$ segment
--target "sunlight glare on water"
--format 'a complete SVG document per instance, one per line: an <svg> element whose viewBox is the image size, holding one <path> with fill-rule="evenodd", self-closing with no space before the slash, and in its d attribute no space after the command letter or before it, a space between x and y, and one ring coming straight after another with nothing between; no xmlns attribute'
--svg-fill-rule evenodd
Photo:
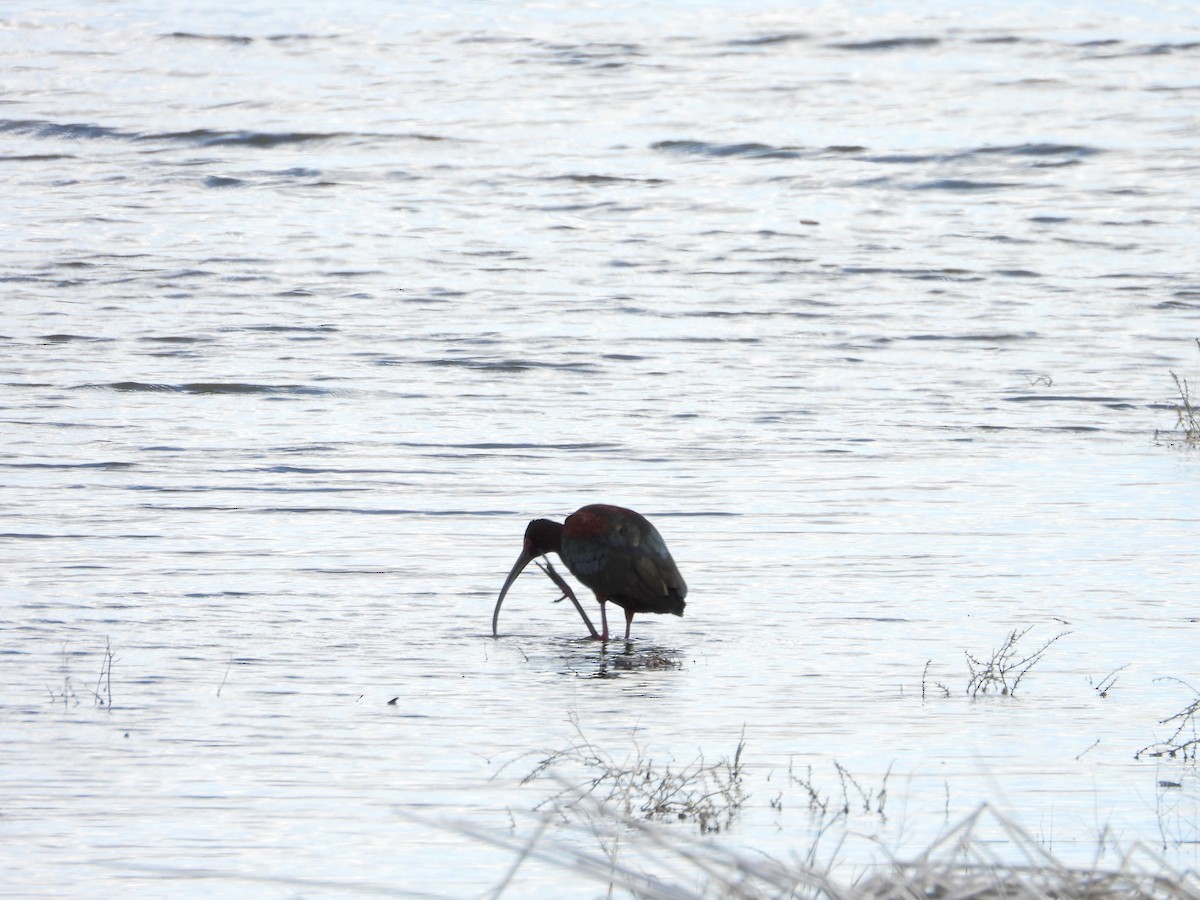
<svg viewBox="0 0 1200 900"><path fill-rule="evenodd" d="M1196 457L1175 429L1178 376L1198 378L1196 23L1190 9L1108 3L1046 16L983 2L935 13L900 4L805 9L657 3L615 8L455 2L435 8L79 5L0 15L7 66L0 117L8 241L1 246L0 437L4 817L0 857L12 895L403 894L473 897L501 886L566 779L589 784L597 759L661 773L742 755L744 802L715 835L685 817L664 823L670 839L803 859L831 817L852 834L835 872L858 872L888 850L916 855L981 802L992 802L1065 862L1091 864L1103 833L1156 848L1172 866L1196 867L1199 786L1191 762L1135 753L1171 736L1197 685ZM598 646L533 566L512 586L493 639L488 617L531 517L562 517L591 501L634 507L659 528L690 587L685 618L638 615L631 645ZM1012 695L970 696L971 670L1023 630L1021 654L1043 650ZM524 860L507 889L523 897L600 894L605 885L546 861ZM564 815L542 840L602 855L597 839Z"/></svg>

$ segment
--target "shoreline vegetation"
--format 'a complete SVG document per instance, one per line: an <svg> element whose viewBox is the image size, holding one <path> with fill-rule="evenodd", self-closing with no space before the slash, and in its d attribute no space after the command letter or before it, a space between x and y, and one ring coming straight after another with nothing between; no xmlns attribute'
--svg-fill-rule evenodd
<svg viewBox="0 0 1200 900"><path fill-rule="evenodd" d="M617 891L648 900L807 898L826 900L887 900L1050 898L1057 900L1117 900L1133 898L1200 899L1200 879L1194 871L1176 869L1142 842L1118 849L1102 834L1092 866L1067 866L1015 822L985 802L946 831L923 852L908 858L892 858L846 877L834 872L837 861L819 862L814 848L804 858L785 863L751 851L730 850L709 839L672 833L670 828L627 816L587 797L576 797L581 817L555 824L556 815L545 813L529 837L491 832L463 823L453 826L461 835L512 851L514 861L489 896L496 899L506 894L527 861L534 860L591 880L613 897Z"/></svg>
<svg viewBox="0 0 1200 900"><path fill-rule="evenodd" d="M863 833L864 819L886 823L890 767L876 786L833 760L837 786L822 787L811 766L788 766L784 790L800 795L812 827L808 845L783 862L754 849L723 847L720 834L732 831L749 799L754 766L747 763L744 730L732 754L709 763L701 753L687 764L652 759L636 742L625 755L615 755L588 738L576 717L570 718L575 734L564 749L525 752L499 769L496 778L520 760L536 760L519 784L552 781L554 789L531 809L535 824L529 834L519 834L516 823L504 831L488 831L468 822L448 826L471 838L512 852L514 860L489 896L518 892L516 884L527 862L534 861L582 876L615 894L646 898L821 898L825 900L928 900L932 898L1076 898L1080 900L1116 900L1120 898L1200 898L1200 872L1175 867L1148 842L1121 840L1106 827L1098 833L1090 864L1066 863L1053 851L1053 844L1031 834L987 801L953 824L948 812L944 827L918 853L890 851L878 834ZM990 655L966 652L969 680L962 694L973 701L985 694L1012 697L1020 681L1067 632L1058 633L1031 650L1020 647L1030 628L1011 630ZM1134 758L1170 758L1186 768L1179 781L1158 781L1159 788L1173 793L1192 780L1199 740L1200 693L1178 678L1163 678L1195 694L1179 711L1159 721L1174 732L1135 752ZM1160 820L1159 850L1200 843L1200 823L1187 823L1170 841ZM949 699L954 692L930 677L926 662L920 695ZM847 842L865 838L876 849L861 863L847 859ZM1102 698L1114 685L1124 665L1091 685ZM776 811L791 803L781 791L766 800Z"/></svg>

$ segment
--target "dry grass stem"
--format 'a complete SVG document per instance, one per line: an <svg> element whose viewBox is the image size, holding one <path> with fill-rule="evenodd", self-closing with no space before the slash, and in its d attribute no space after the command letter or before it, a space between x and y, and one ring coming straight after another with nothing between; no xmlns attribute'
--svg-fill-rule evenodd
<svg viewBox="0 0 1200 900"><path fill-rule="evenodd" d="M1062 898L1066 900L1120 900L1137 898L1200 898L1200 883L1192 873L1177 871L1140 843L1120 855L1117 865L1110 867L1070 867L1063 864L1011 820L984 804L912 861L894 861L883 874L877 874L855 886L864 898L910 898L953 897L999 900L1003 898ZM1004 858L997 851L1001 846L1017 852L1017 859Z"/></svg>
<svg viewBox="0 0 1200 900"><path fill-rule="evenodd" d="M1177 418L1177 428L1183 431L1185 441L1190 444L1200 443L1200 418L1196 407L1191 399L1189 382L1172 371L1172 375L1180 395L1180 399L1176 406Z"/></svg>
<svg viewBox="0 0 1200 900"><path fill-rule="evenodd" d="M932 659L928 659L922 672L921 687L921 700L925 701L927 694L927 684L931 684L947 698L951 696L951 690L940 682L935 680L931 682L928 681L929 670L932 663Z"/></svg>
<svg viewBox="0 0 1200 900"><path fill-rule="evenodd" d="M823 900L928 900L932 898L970 898L974 900L1013 900L1029 898L1079 900L1200 900L1200 881L1193 873L1174 869L1141 843L1117 854L1114 865L1066 866L1017 824L985 804L942 835L926 851L911 859L895 859L873 867L869 874L847 883L835 877L832 863L817 865L812 852L788 864L756 853L728 849L707 838L687 838L641 819L624 816L583 793L570 806L584 817L566 822L560 831L548 834L552 816L540 816L531 838L484 830L468 822L448 826L474 839L513 851L515 860L490 896L497 898L509 888L518 869L531 858L597 883L648 900L699 900L716 897L743 900L766 898L816 898ZM621 861L587 847L614 843L619 833L626 844L625 858ZM1104 841L1097 851L1109 851Z"/></svg>
<svg viewBox="0 0 1200 900"><path fill-rule="evenodd" d="M70 670L71 654L66 644L62 644L60 651L60 661L59 668L62 680L61 686L57 687L46 685L51 702L67 707L79 705L79 693L76 689L76 681ZM90 693L96 706L112 708L112 671L115 655L110 639L106 637L106 644L99 674L94 688L79 688L85 694Z"/></svg>
<svg viewBox="0 0 1200 900"><path fill-rule="evenodd" d="M93 693L97 706L112 707L112 667L114 660L114 655L110 639L106 636L106 644L104 657L99 675ZM100 692L103 686L104 694Z"/></svg>
<svg viewBox="0 0 1200 900"><path fill-rule="evenodd" d="M548 753L520 783L527 784L551 773L563 785L561 789L538 805L535 810L553 808L560 811L578 805L579 797L586 797L604 807L618 810L622 815L647 820L691 822L696 825L701 833L713 833L729 827L744 802L742 757L745 736L738 743L732 759L725 757L713 764L707 763L701 753L688 765L660 764L644 755L636 745L634 755L623 760L617 760L586 738L576 718L571 717L577 736L567 748ZM576 781L569 781L566 773L575 773Z"/></svg>
<svg viewBox="0 0 1200 900"><path fill-rule="evenodd" d="M1171 376L1176 386L1179 396L1175 403L1177 418L1175 433L1182 435L1182 439L1173 438L1167 435L1165 441L1163 432L1156 431L1155 439L1170 446L1186 446L1193 447L1200 446L1200 408L1192 398L1188 380L1171 371ZM1200 349L1200 339L1195 339L1198 349Z"/></svg>
<svg viewBox="0 0 1200 900"><path fill-rule="evenodd" d="M70 672L70 657L66 645L64 643L61 647L60 660L60 671L62 678L62 687L56 690L53 686L47 685L47 690L53 703L61 703L65 706L78 705L78 700Z"/></svg>

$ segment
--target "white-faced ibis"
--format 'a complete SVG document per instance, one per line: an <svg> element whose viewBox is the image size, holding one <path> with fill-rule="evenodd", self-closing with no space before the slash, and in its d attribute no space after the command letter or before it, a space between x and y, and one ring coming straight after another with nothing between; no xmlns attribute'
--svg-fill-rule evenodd
<svg viewBox="0 0 1200 900"><path fill-rule="evenodd" d="M631 510L611 505L596 504L583 507L567 517L563 524L544 519L531 520L525 532L523 549L502 587L493 614L493 634L497 634L497 624L500 607L509 588L529 562L550 552L557 553L575 577L594 592L601 608L602 628L601 640L609 640L605 604L610 601L624 609L627 624L625 638L629 641L632 618L637 613L667 613L683 616L687 587L659 532L645 517ZM575 604L593 636L597 636L580 604L568 587L548 566L547 573Z"/></svg>

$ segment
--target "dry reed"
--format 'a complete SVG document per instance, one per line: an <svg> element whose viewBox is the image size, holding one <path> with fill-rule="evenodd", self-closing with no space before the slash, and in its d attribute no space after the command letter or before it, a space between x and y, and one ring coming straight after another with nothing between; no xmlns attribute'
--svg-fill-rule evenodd
<svg viewBox="0 0 1200 900"><path fill-rule="evenodd" d="M731 850L703 837L684 838L648 821L621 815L585 795L576 798L576 808L587 808L586 819L565 824L566 832L550 832L554 816L544 815L528 840L484 830L468 824L454 826L461 834L514 851L514 862L491 896L501 897L526 860L538 860L589 879L613 892L619 890L647 900L699 900L716 897L743 900L766 898L812 898L816 900L929 900L933 898L972 900L1015 900L1019 897L1070 900L1200 900L1200 880L1192 871L1175 869L1141 843L1121 853L1113 865L1100 865L1098 855L1108 847L1100 841L1096 864L1068 867L1013 821L985 803L946 832L924 852L911 859L893 859L850 881L835 877L831 864L816 864L811 853L802 862L784 863L755 853ZM588 844L610 847L618 840L624 841L623 859L588 849ZM638 867L639 858L655 870L652 874Z"/></svg>

